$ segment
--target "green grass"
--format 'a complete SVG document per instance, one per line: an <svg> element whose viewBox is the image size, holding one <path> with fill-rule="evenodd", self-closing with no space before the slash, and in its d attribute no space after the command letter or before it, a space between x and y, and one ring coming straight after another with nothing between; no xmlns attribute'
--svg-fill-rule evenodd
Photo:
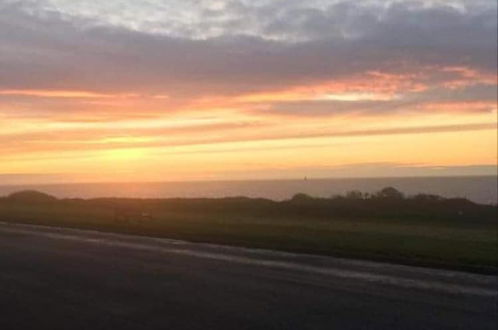
<svg viewBox="0 0 498 330"><path fill-rule="evenodd" d="M278 215L274 214L254 214L250 212L225 212L221 209L202 212L185 209L176 211L161 207L153 208L153 219L147 222L124 224L114 222L113 209L98 204L72 203L62 201L48 204L0 203L0 220L4 221L100 230L150 236L189 240L193 241L272 249L366 259L485 272L494 272L498 266L497 222L484 221L470 224L465 222L442 219L427 220L387 218L358 218Z"/></svg>

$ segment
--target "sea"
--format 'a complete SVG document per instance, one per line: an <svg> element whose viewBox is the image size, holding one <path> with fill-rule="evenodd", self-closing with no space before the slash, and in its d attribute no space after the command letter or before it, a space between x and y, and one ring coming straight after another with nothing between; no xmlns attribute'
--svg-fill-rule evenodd
<svg viewBox="0 0 498 330"><path fill-rule="evenodd" d="M36 190L50 194L60 198L88 198L111 197L150 198L216 198L242 196L254 198L265 198L275 200L283 200L291 198L295 193L303 193L317 197L329 197L355 190L371 193L378 191L385 187L393 187L408 195L423 193L435 194L449 198L456 197L463 197L482 204L497 204L498 194L498 176L469 176L467 177L427 177L393 178L341 178L319 179L268 180L224 181L168 182L105 183L82 183L60 184L30 185L0 185L0 196L4 196L17 191L26 190Z"/></svg>

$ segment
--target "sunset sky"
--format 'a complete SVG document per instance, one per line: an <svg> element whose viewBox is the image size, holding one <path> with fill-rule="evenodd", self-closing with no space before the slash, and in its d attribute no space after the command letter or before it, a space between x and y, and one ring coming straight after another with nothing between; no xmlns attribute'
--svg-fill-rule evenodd
<svg viewBox="0 0 498 330"><path fill-rule="evenodd" d="M497 0L356 1L338 0L104 0L0 0L0 184L81 181L180 181L184 180L347 177L496 174L497 150Z"/></svg>

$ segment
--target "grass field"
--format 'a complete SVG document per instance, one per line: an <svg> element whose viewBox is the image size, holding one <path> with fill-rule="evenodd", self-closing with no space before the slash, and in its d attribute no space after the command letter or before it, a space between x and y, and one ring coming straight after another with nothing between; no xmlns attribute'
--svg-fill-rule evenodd
<svg viewBox="0 0 498 330"><path fill-rule="evenodd" d="M184 200L180 202L140 201L140 205L152 215L152 219L141 219L138 215L128 221L115 221L115 201L93 200L65 200L43 203L14 202L5 200L0 202L0 221L91 229L223 244L367 259L484 272L496 272L498 265L497 219L491 219L495 211L477 220L452 219L451 214L438 218L423 214L418 217L404 214L384 216L347 216L339 214L324 215L316 212L282 212L269 201L257 201L245 200L245 207L232 207L222 200L202 202L210 206L199 207L200 202ZM251 203L268 207L250 207ZM122 203L137 203L137 201L118 201Z"/></svg>

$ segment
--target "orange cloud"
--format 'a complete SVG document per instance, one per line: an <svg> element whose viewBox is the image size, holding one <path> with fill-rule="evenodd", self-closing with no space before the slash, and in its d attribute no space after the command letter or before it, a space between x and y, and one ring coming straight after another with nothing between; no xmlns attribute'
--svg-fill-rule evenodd
<svg viewBox="0 0 498 330"><path fill-rule="evenodd" d="M397 93L416 92L425 90L428 87L416 81L417 75L400 75L390 74L373 71L363 75L357 76L308 85L295 87L278 91L250 94L239 96L233 99L237 102L269 102L292 101L315 100L331 99L352 101L373 100L387 100L395 98Z"/></svg>
<svg viewBox="0 0 498 330"><path fill-rule="evenodd" d="M498 83L497 76L487 73L482 73L470 68L466 67L446 67L442 68L443 73L444 72L453 74L457 77L450 79L442 84L445 88L453 89L457 89L472 85L478 84L495 85Z"/></svg>
<svg viewBox="0 0 498 330"><path fill-rule="evenodd" d="M0 95L28 96L38 97L59 98L106 98L121 97L125 97L136 96L133 94L124 94L119 95L105 94L85 91L63 90L0 90Z"/></svg>
<svg viewBox="0 0 498 330"><path fill-rule="evenodd" d="M489 112L497 110L497 106L496 102L475 101L461 102L456 102L448 101L446 102L435 102L424 104L417 106L417 108L426 111L433 111L452 112L456 113L461 112L461 113L468 112Z"/></svg>

